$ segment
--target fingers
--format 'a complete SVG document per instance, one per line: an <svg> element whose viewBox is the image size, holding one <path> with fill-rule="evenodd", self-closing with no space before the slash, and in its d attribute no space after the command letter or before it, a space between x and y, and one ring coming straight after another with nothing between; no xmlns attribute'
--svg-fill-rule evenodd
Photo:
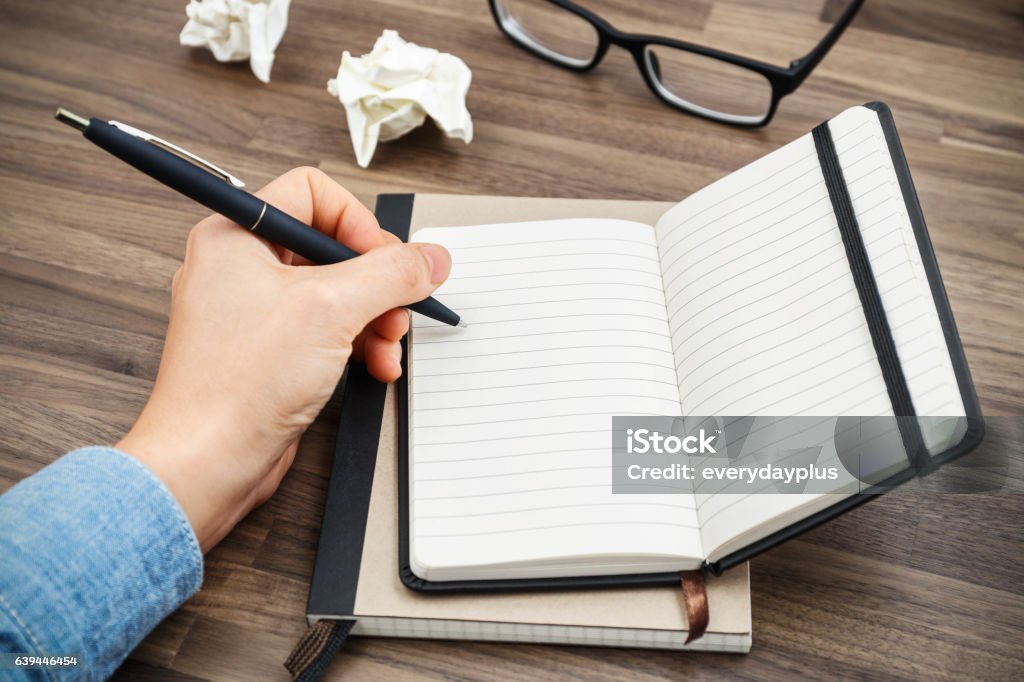
<svg viewBox="0 0 1024 682"><path fill-rule="evenodd" d="M448 276L452 262L446 249L436 244L396 244L376 248L350 261L316 268L314 272L318 280L322 280L343 313L344 321L353 335L387 311L420 301L428 297Z"/></svg>
<svg viewBox="0 0 1024 682"><path fill-rule="evenodd" d="M410 321L410 312L404 309L395 309L387 312L376 319L360 333L354 341L352 357L363 362L374 377L383 382L395 381L401 374L401 338L408 332Z"/></svg>
<svg viewBox="0 0 1024 682"><path fill-rule="evenodd" d="M254 194L302 222L315 228L360 253L382 245L400 243L400 239L380 228L374 215L349 192L316 168L303 167L294 169L277 178ZM205 241L213 238L230 241L235 245L222 250L232 253L244 248L244 244L265 246L285 264L309 264L308 260L267 242L263 239L239 229L237 224L225 217L215 214L198 223L190 235L190 242Z"/></svg>
<svg viewBox="0 0 1024 682"><path fill-rule="evenodd" d="M371 374L380 381L388 382L396 380L401 374L401 349L400 340L408 332L410 324L410 312L404 309L395 309L387 312L374 320L367 329L363 349L363 358Z"/></svg>
<svg viewBox="0 0 1024 682"><path fill-rule="evenodd" d="M364 361L369 372L377 379L384 382L390 382L398 379L401 374L401 347L398 342L385 339L375 332L368 330L364 343Z"/></svg>
<svg viewBox="0 0 1024 682"><path fill-rule="evenodd" d="M359 253L363 253L378 246L400 242L397 237L381 229L373 213L350 193L317 168L303 167L291 170L272 181L256 193L257 196L299 220L338 240Z"/></svg>
<svg viewBox="0 0 1024 682"><path fill-rule="evenodd" d="M397 342L408 332L410 324L410 314L408 310L402 309L394 309L386 312L377 318L371 323L370 328L378 335L389 341Z"/></svg>

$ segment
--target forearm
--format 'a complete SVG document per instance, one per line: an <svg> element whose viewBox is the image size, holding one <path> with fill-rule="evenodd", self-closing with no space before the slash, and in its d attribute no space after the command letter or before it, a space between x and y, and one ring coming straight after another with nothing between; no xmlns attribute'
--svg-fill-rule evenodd
<svg viewBox="0 0 1024 682"><path fill-rule="evenodd" d="M111 448L94 447L74 451L0 495L0 651L79 656L78 675L83 679L101 679L109 675L152 628L199 589L202 579L202 555L190 524L174 497L155 475L136 459Z"/></svg>

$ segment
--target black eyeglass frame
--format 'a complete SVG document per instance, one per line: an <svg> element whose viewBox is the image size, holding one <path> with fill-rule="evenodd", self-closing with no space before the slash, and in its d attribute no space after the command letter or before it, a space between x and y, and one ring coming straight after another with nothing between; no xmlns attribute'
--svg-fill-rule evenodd
<svg viewBox="0 0 1024 682"><path fill-rule="evenodd" d="M773 119L782 98L796 90L828 53L851 22L865 0L852 0L827 33L811 51L783 67L708 47L666 37L621 32L599 16L569 0L541 0L565 9L590 23L598 34L597 50L589 61L560 55L516 33L512 26L515 20L503 12L500 6L501 0L488 0L493 17L501 31L516 45L545 60L569 70L584 72L594 69L603 59L612 44L630 52L648 87L660 100L681 111L719 122L746 127L758 127L766 125ZM658 80L652 72L653 65L647 60L648 46L660 46L677 49L720 60L758 73L769 82L772 92L770 104L765 116L755 121L753 116L733 115L712 111L693 103L685 104L682 98L672 99L671 94Z"/></svg>

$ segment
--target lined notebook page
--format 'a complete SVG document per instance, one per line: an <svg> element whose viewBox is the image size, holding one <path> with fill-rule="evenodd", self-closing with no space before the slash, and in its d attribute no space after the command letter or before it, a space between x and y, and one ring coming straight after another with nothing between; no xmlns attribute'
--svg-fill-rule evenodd
<svg viewBox="0 0 1024 682"><path fill-rule="evenodd" d="M443 244L451 251L454 264L450 278L435 294L467 320L469 329L454 329L414 315L410 359L412 562L418 576L451 580L454 567L596 555L623 556L593 565L565 565L562 572L539 566L534 573L518 571L515 576L612 574L631 569L639 557L702 556L693 499L688 495L613 495L611 489L611 415L676 413L680 406L654 231L649 225L614 220L567 220L420 230L412 239Z"/></svg>
<svg viewBox="0 0 1024 682"><path fill-rule="evenodd" d="M811 138L809 134L691 196L665 214L656 227L682 410L687 415L892 415L891 406ZM933 300L878 117L872 110L855 106L829 123L914 404L919 415L963 416L964 410ZM793 495L758 495L744 499L734 495L700 496L696 497L708 552L753 524L804 505L836 501ZM926 433L926 444L936 440Z"/></svg>

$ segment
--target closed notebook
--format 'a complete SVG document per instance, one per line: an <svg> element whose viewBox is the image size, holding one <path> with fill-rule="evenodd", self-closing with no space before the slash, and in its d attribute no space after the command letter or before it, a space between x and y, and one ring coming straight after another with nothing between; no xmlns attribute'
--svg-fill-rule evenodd
<svg viewBox="0 0 1024 682"><path fill-rule="evenodd" d="M407 586L423 590L470 590L675 583L680 571L706 567L718 572L868 498L843 492L781 495L622 495L611 491L609 433L612 415L916 415L913 437L934 463L964 453L981 440L978 405L891 115L883 104L850 108L820 128L674 204L647 223L600 216L590 209L558 220L520 220L419 229L409 239L443 244L453 253L453 273L435 295L463 316L470 328L457 330L415 315L409 348L408 383L400 383L402 575ZM910 445L892 468L893 481L916 473ZM413 197L382 197L399 208Z"/></svg>

